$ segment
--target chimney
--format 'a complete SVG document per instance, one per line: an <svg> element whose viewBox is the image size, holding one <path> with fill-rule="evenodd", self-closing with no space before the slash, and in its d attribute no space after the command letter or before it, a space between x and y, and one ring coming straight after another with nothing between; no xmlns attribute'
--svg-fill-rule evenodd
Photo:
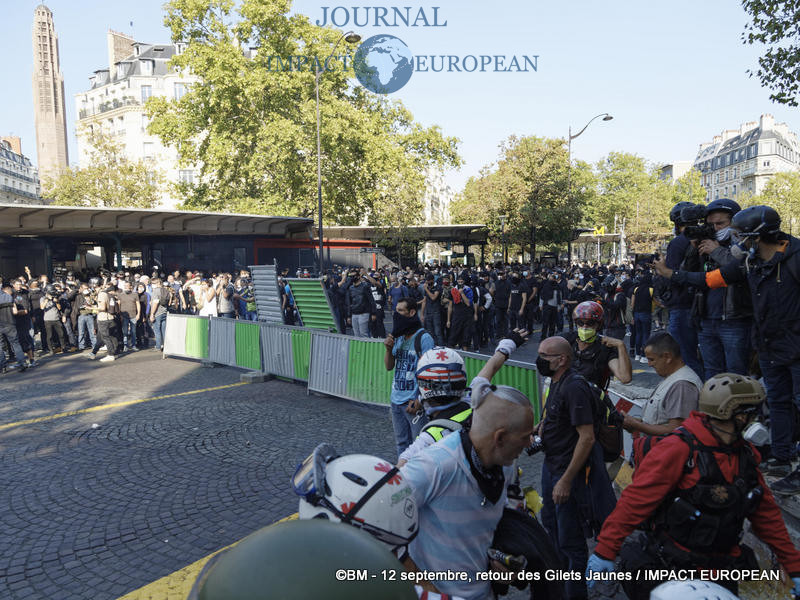
<svg viewBox="0 0 800 600"><path fill-rule="evenodd" d="M22 155L21 143L21 139L17 136L0 136L0 141L6 141L10 146L11 150L17 154Z"/></svg>
<svg viewBox="0 0 800 600"><path fill-rule="evenodd" d="M722 142L722 137L718 135L717 136L713 136L712 143L716 145Z"/></svg>
<svg viewBox="0 0 800 600"><path fill-rule="evenodd" d="M762 132L763 131L772 130L774 127L774 119L773 115L769 114L761 114L760 121L759 125Z"/></svg>
<svg viewBox="0 0 800 600"><path fill-rule="evenodd" d="M738 130L724 130L722 133L722 141L725 142L738 134Z"/></svg>
<svg viewBox="0 0 800 600"><path fill-rule="evenodd" d="M134 39L126 34L114 31L109 29L107 35L108 62L110 71L114 73L114 68L117 63L127 58L134 53Z"/></svg>

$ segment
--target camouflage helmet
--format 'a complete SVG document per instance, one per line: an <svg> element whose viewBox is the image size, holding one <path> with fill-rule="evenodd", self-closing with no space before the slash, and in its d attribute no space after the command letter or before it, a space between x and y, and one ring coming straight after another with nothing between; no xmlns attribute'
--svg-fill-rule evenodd
<svg viewBox="0 0 800 600"><path fill-rule="evenodd" d="M280 522L258 530L228 550L215 556L200 573L187 600L305 600L311 598L323 598L327 600L351 600L355 598L377 598L389 600L418 600L412 582L401 580L400 574L404 569L388 548L368 534L348 525L319 519ZM395 580L385 580L381 571L397 573Z"/></svg>
<svg viewBox="0 0 800 600"><path fill-rule="evenodd" d="M742 375L730 373L720 373L707 380L700 393L699 404L699 411L717 419L726 420L732 418L742 406L758 406L764 399L766 394L762 384L754 378Z"/></svg>

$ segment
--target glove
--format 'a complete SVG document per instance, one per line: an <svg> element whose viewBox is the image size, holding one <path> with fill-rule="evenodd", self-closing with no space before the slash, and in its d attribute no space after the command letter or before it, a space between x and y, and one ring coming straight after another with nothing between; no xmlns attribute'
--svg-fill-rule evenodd
<svg viewBox="0 0 800 600"><path fill-rule="evenodd" d="M794 596L795 599L800 598L800 577L792 577L793 584L794 584L792 592Z"/></svg>
<svg viewBox="0 0 800 600"><path fill-rule="evenodd" d="M585 575L587 580L587 587L591 589L596 582L589 577L592 572L614 572L615 568L615 563L612 561L604 559L593 553L588 560L587 567Z"/></svg>
<svg viewBox="0 0 800 600"><path fill-rule="evenodd" d="M525 343L526 339L521 336L517 331L511 331L508 338L504 338L499 342L495 352L500 352L507 357L518 348Z"/></svg>

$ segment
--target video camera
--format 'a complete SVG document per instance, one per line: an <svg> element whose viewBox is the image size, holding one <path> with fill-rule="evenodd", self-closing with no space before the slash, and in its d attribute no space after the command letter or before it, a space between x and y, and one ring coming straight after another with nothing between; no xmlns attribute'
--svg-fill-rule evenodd
<svg viewBox="0 0 800 600"><path fill-rule="evenodd" d="M706 206L701 204L687 207L681 210L681 221L687 224L683 232L690 240L698 241L706 239L715 240L716 238L715 230L713 226L705 222L707 214Z"/></svg>

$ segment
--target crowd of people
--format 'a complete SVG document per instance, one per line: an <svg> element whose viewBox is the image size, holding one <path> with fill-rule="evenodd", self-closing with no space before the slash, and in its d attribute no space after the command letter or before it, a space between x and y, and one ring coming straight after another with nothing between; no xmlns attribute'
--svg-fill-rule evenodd
<svg viewBox="0 0 800 600"><path fill-rule="evenodd" d="M99 362L111 362L124 353L147 349L163 350L166 319L167 313L174 313L256 320L255 294L249 272L243 269L235 276L229 273L212 273L207 277L201 272L191 271L162 274L155 270L150 276L138 270L90 272L67 272L53 281L46 275L34 276L26 266L25 273L10 279L0 279L0 367L4 373L8 370L9 356L15 357L18 372L37 365L37 356L89 351L86 357L95 360L100 352L106 352Z"/></svg>

